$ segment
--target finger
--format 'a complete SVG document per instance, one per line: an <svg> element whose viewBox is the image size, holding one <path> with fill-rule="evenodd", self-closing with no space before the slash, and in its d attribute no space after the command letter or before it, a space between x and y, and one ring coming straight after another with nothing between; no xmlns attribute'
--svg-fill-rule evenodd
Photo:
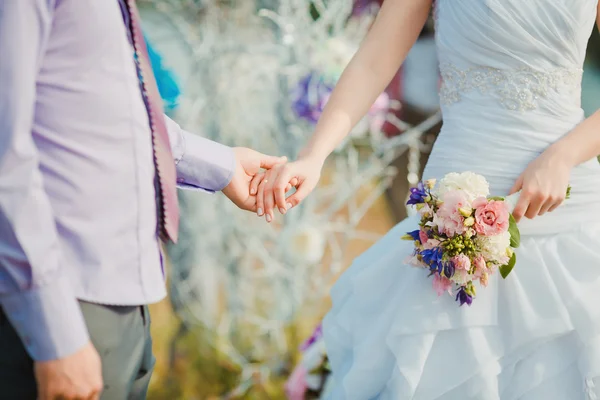
<svg viewBox="0 0 600 400"><path fill-rule="evenodd" d="M556 201L554 202L547 211L547 212L551 212L553 211L560 206L564 202L565 198L563 197Z"/></svg>
<svg viewBox="0 0 600 400"><path fill-rule="evenodd" d="M539 213L542 207L545 203L547 201L547 197L543 195L538 194L533 197L533 198L530 202L526 212L525 213L525 217L529 218L527 219L532 219L536 217Z"/></svg>
<svg viewBox="0 0 600 400"><path fill-rule="evenodd" d="M299 182L298 178L295 177L291 179L289 183L292 187L297 187L299 183Z"/></svg>
<svg viewBox="0 0 600 400"><path fill-rule="evenodd" d="M291 207L292 209L292 204L286 201L286 188L291 180L291 173L288 168L284 168L278 175L274 185L274 199L277 206L281 214L285 214Z"/></svg>
<svg viewBox="0 0 600 400"><path fill-rule="evenodd" d="M262 173L257 173L252 179L250 183L250 195L254 196L255 195L257 194L259 185L263 180L266 174Z"/></svg>
<svg viewBox="0 0 600 400"><path fill-rule="evenodd" d="M279 157L275 156L270 156L262 154L261 153L260 167L264 169L270 169L274 167L275 165L287 162L287 157L283 156Z"/></svg>
<svg viewBox="0 0 600 400"><path fill-rule="evenodd" d="M291 207L295 207L305 199L315 187L315 184L309 183L306 179L303 183L298 186L296 192L287 198L286 201L291 204Z"/></svg>
<svg viewBox="0 0 600 400"><path fill-rule="evenodd" d="M256 199L257 215L261 218L264 214L265 207L264 204L264 192L265 186L268 182L268 178L267 175L264 175L264 179L259 183L257 191Z"/></svg>
<svg viewBox="0 0 600 400"><path fill-rule="evenodd" d="M529 198L527 195L523 194L519 197L519 199L514 209L512 214L516 222L519 222L524 215L528 208L529 204Z"/></svg>
<svg viewBox="0 0 600 400"><path fill-rule="evenodd" d="M269 174L269 182L265 185L264 196L264 208L266 221L270 223L274 218L274 212L273 212L275 204L274 197L274 184L277 179L278 173L277 169L268 170Z"/></svg>
<svg viewBox="0 0 600 400"><path fill-rule="evenodd" d="M508 195L516 193L520 190L522 189L523 181L523 175L520 175L515 182Z"/></svg>
<svg viewBox="0 0 600 400"><path fill-rule="evenodd" d="M543 204L538 213L539 216L541 216L548 212L550 208L554 206L556 202L552 200L548 200Z"/></svg>

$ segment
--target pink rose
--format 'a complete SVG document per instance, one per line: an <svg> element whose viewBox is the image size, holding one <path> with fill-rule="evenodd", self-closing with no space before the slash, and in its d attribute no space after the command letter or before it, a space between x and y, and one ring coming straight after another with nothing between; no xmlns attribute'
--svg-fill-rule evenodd
<svg viewBox="0 0 600 400"><path fill-rule="evenodd" d="M475 223L474 227L477 233L484 236L493 236L498 235L507 231L509 226L509 211L505 202L503 201L488 201L480 198L474 201L473 205L475 209Z"/></svg>
<svg viewBox="0 0 600 400"><path fill-rule="evenodd" d="M445 277L438 274L435 274L433 278L433 287L437 294L440 296L445 292L451 294L452 281L449 279Z"/></svg>
<svg viewBox="0 0 600 400"><path fill-rule="evenodd" d="M443 198L443 202L434 216L434 222L438 227L439 231L449 237L451 237L457 234L462 234L465 230L464 219L459 210L461 208L467 208L471 206L465 193L460 190L454 190L446 193Z"/></svg>
<svg viewBox="0 0 600 400"><path fill-rule="evenodd" d="M463 254L460 254L454 257L453 257L451 261L452 261L454 265L456 270L460 270L469 271L471 268L471 262L468 256L467 256Z"/></svg>
<svg viewBox="0 0 600 400"><path fill-rule="evenodd" d="M285 385L285 390L288 400L304 400L307 389L307 383L306 381L307 371L305 367L299 364L294 370Z"/></svg>

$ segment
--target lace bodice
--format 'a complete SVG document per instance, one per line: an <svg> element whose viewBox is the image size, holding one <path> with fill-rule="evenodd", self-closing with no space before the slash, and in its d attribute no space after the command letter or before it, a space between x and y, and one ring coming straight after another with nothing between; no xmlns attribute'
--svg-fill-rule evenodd
<svg viewBox="0 0 600 400"><path fill-rule="evenodd" d="M580 104L582 69L587 43L594 24L598 0L549 1L545 0L471 0L467 1L437 0L435 5L436 37L441 76L440 99L442 104L448 108L460 104L497 107L520 112L532 111L542 107L550 113L564 109L578 109Z"/></svg>

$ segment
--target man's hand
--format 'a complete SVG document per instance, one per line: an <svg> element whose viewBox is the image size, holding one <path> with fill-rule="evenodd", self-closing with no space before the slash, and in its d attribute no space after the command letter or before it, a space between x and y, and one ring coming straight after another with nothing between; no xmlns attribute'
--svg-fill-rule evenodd
<svg viewBox="0 0 600 400"><path fill-rule="evenodd" d="M254 212L257 211L256 194L250 194L250 183L253 177L261 171L261 168L265 169L269 169L278 164L285 163L288 159L285 157L278 157L265 155L250 149L241 147L233 148L236 161L236 168L232 180L222 191L229 199L241 209Z"/></svg>
<svg viewBox="0 0 600 400"><path fill-rule="evenodd" d="M91 342L74 354L61 359L41 362L36 362L34 367L38 390L38 400L98 400L103 387L101 367L101 360Z"/></svg>

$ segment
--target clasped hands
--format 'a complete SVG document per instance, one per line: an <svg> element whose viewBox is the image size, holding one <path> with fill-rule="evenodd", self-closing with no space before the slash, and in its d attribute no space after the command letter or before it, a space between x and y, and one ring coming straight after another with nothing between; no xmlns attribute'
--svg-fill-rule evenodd
<svg viewBox="0 0 600 400"><path fill-rule="evenodd" d="M298 205L316 186L319 181L324 160L313 157L301 157L297 161L288 163L286 157L268 156L247 148L234 148L236 165L232 180L223 190L224 194L235 204L240 208L252 212L256 212L258 216L264 216L268 223L273 221L275 208L283 215L290 209ZM285 196L292 188L296 189L295 193L287 197Z"/></svg>

